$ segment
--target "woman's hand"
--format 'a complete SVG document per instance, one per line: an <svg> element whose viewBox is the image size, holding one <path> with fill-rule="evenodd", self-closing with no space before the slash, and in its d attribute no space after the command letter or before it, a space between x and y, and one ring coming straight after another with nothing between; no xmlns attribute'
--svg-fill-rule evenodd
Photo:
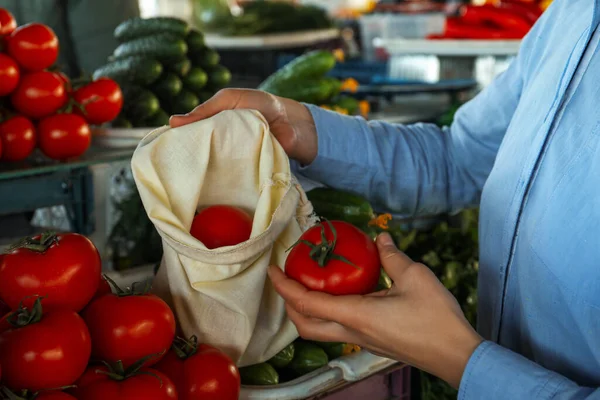
<svg viewBox="0 0 600 400"><path fill-rule="evenodd" d="M364 296L334 296L309 290L297 282L290 279L277 267L270 267L269 274L275 288L286 301L287 312L302 337L319 341L342 342L357 344L377 354L409 364L438 376L457 388L469 358L482 339L468 323L455 299L426 266L416 263L397 249L389 235L383 234L376 239L382 264L394 283L391 289Z"/></svg>
<svg viewBox="0 0 600 400"><path fill-rule="evenodd" d="M310 112L304 105L293 100L282 98L257 90L226 89L219 92L211 99L197 107L190 114L172 116L170 120L170 127L176 127L181 126L213 116L224 110L243 109L251 109L259 111L265 118L269 124L271 131L288 155L303 164L308 165L317 157L317 135L314 121Z"/></svg>

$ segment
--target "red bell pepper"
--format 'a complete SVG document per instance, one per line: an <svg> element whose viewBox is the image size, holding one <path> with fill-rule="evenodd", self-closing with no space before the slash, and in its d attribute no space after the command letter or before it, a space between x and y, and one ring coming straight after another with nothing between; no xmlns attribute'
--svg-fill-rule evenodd
<svg viewBox="0 0 600 400"><path fill-rule="evenodd" d="M514 31L491 27L483 25L476 25L467 23L461 18L448 18L446 22L446 26L444 34L440 35L431 35L427 38L434 39L459 39L482 40L506 40L521 39L525 35Z"/></svg>
<svg viewBox="0 0 600 400"><path fill-rule="evenodd" d="M491 5L476 6L468 5L463 8L463 14L461 18L464 22L473 25L479 25L499 28L503 30L511 32L515 35L523 36L531 29L532 24L519 15L515 14L515 12Z"/></svg>

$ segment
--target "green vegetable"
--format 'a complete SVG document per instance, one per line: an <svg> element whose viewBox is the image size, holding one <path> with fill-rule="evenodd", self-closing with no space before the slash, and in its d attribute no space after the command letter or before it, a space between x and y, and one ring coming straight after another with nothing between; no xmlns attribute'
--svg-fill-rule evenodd
<svg viewBox="0 0 600 400"><path fill-rule="evenodd" d="M291 343L283 349L269 360L267 362L273 366L273 367L278 369L286 367L290 363L294 357L295 351L295 347L294 343Z"/></svg>
<svg viewBox="0 0 600 400"><path fill-rule="evenodd" d="M297 341L295 344L295 352L294 357L290 363L289 363L287 368L297 376L301 376L309 373L326 365L329 361L327 354L321 347L309 342Z"/></svg>
<svg viewBox="0 0 600 400"><path fill-rule="evenodd" d="M203 103L209 100L215 94L211 91L208 91L204 90L197 93L200 103Z"/></svg>
<svg viewBox="0 0 600 400"><path fill-rule="evenodd" d="M377 291L388 289L392 288L393 282L383 268L381 268L381 271L378 283L376 290Z"/></svg>
<svg viewBox="0 0 600 400"><path fill-rule="evenodd" d="M159 109L155 114L139 123L139 127L159 127L164 126L169 124L169 115L163 109Z"/></svg>
<svg viewBox="0 0 600 400"><path fill-rule="evenodd" d="M213 49L205 47L200 50L189 54L189 58L191 59L193 65L201 67L207 69L214 67L218 65L220 61L220 57L218 53Z"/></svg>
<svg viewBox="0 0 600 400"><path fill-rule="evenodd" d="M242 384L245 385L259 386L270 385L277 385L279 382L279 376L276 370L269 363L262 363L240 368L239 369Z"/></svg>
<svg viewBox="0 0 600 400"><path fill-rule="evenodd" d="M168 33L179 36L184 37L189 33L189 25L184 21L180 19L172 17L154 17L145 19L141 18L132 18L125 21L118 25L114 32L114 37L121 43L133 40L138 38L150 36L163 33Z"/></svg>
<svg viewBox="0 0 600 400"><path fill-rule="evenodd" d="M160 104L158 99L150 90L136 86L127 86L122 87L124 99L123 106L123 114L134 123L150 118L160 109Z"/></svg>
<svg viewBox="0 0 600 400"><path fill-rule="evenodd" d="M168 103L168 109L171 114L185 114L190 112L199 105L199 100L197 96L192 92L184 88L181 92Z"/></svg>
<svg viewBox="0 0 600 400"><path fill-rule="evenodd" d="M212 88L219 89L226 87L230 83L231 79L231 75L230 71L226 68L219 65L210 70L209 75L209 81Z"/></svg>
<svg viewBox="0 0 600 400"><path fill-rule="evenodd" d="M139 38L119 45L114 51L114 55L116 59L132 56L145 56L155 58L161 61L168 61L180 60L185 56L188 50L185 40L175 35L164 33Z"/></svg>
<svg viewBox="0 0 600 400"><path fill-rule="evenodd" d="M360 351L360 347L356 345L338 342L313 342L325 351L330 361L331 360L336 359L340 357L344 356Z"/></svg>
<svg viewBox="0 0 600 400"><path fill-rule="evenodd" d="M272 94L302 102L319 105L325 103L331 97L332 91L332 80L325 78L317 80L307 80L299 82L293 82L283 83L267 91Z"/></svg>
<svg viewBox="0 0 600 400"><path fill-rule="evenodd" d="M327 188L318 188L312 190L307 193L308 198L311 202L316 213L320 216L330 220L342 220L360 226L366 226L376 216L370 204L367 200L357 195Z"/></svg>
<svg viewBox="0 0 600 400"><path fill-rule="evenodd" d="M160 77L158 81L151 86L151 90L162 100L169 100L177 96L181 91L183 87L182 80L175 74L170 72L166 72Z"/></svg>
<svg viewBox="0 0 600 400"><path fill-rule="evenodd" d="M186 42L188 46L188 52L197 52L202 50L205 46L204 35L199 31L195 29L191 29L186 38Z"/></svg>
<svg viewBox="0 0 600 400"><path fill-rule="evenodd" d="M119 115L116 119L111 122L111 126L115 128L121 128L128 129L133 128L133 124L127 119L123 116Z"/></svg>
<svg viewBox="0 0 600 400"><path fill-rule="evenodd" d="M165 67L169 70L173 72L182 78L186 76L189 72L191 70L192 64L191 60L186 57L184 57L172 63L168 63Z"/></svg>
<svg viewBox="0 0 600 400"><path fill-rule="evenodd" d="M202 69L198 67L192 67L189 73L183 78L183 82L186 88L194 92L194 93L199 92L205 87L209 79L207 73Z"/></svg>
<svg viewBox="0 0 600 400"><path fill-rule="evenodd" d="M163 67L160 62L151 58L139 56L133 56L117 60L97 69L93 74L93 78L97 79L101 77L108 77L120 83L130 83L142 85L147 85L151 84L157 80L163 71Z"/></svg>
<svg viewBox="0 0 600 400"><path fill-rule="evenodd" d="M332 101L332 105L334 105L343 109L347 110L349 115L355 115L359 110L359 101L352 97L348 96L342 96L339 96Z"/></svg>
<svg viewBox="0 0 600 400"><path fill-rule="evenodd" d="M335 66L336 62L335 56L329 51L319 50L315 50L307 53L296 58L282 68L277 71L265 80L258 88L268 92L280 90L280 85L292 81L299 83L307 79L317 79L321 78L331 70Z"/></svg>

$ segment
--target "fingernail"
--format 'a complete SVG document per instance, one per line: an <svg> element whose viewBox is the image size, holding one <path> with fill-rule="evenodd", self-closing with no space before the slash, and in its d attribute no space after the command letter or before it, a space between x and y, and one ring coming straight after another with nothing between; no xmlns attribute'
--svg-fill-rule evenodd
<svg viewBox="0 0 600 400"><path fill-rule="evenodd" d="M383 246L391 245L394 245L394 242L390 234L386 232L384 232L380 234L379 233L377 243Z"/></svg>

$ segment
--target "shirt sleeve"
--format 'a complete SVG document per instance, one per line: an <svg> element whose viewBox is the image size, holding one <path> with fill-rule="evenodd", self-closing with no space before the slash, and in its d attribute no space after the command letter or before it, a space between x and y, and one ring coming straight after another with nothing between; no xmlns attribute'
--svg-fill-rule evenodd
<svg viewBox="0 0 600 400"><path fill-rule="evenodd" d="M470 358L462 378L459 389L458 400L473 400L477 399L496 400L512 399L517 400L525 399L548 400L600 400L600 388L583 387L555 372L548 370L520 355L489 341L481 343Z"/></svg>
<svg viewBox="0 0 600 400"><path fill-rule="evenodd" d="M504 73L498 76L495 80L472 100L460 108L451 127L440 128L432 124L401 125L374 121L368 122L361 118L345 116L313 106L307 105L314 118L318 135L318 156L309 166L294 167L297 174L330 187L359 194L369 199L378 211L389 211L402 216L429 215L454 211L479 202L483 186L493 166L498 150L519 102L527 70L528 54L541 34L541 28L549 18L545 13L522 44L519 54Z"/></svg>

